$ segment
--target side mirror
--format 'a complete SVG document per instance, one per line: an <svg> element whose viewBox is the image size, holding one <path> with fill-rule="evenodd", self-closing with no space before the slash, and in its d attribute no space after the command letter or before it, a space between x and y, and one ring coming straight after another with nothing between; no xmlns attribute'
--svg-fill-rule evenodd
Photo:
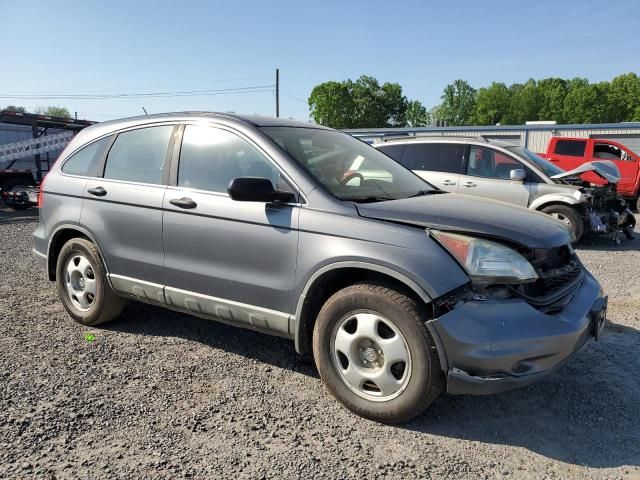
<svg viewBox="0 0 640 480"><path fill-rule="evenodd" d="M525 170L523 169L512 169L510 172L510 180L513 181L523 182L526 179L527 175Z"/></svg>
<svg viewBox="0 0 640 480"><path fill-rule="evenodd" d="M240 177L232 180L229 185L227 191L231 199L237 201L260 202L267 203L276 202L285 203L295 201L295 194L288 192L283 192L275 190L271 181L265 178L253 177Z"/></svg>

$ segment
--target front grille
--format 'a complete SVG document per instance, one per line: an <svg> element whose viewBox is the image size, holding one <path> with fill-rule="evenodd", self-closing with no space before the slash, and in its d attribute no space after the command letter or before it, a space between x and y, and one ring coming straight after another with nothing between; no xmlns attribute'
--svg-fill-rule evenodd
<svg viewBox="0 0 640 480"><path fill-rule="evenodd" d="M535 269L539 277L535 282L520 285L512 289L517 294L536 306L548 306L557 302L575 291L580 284L584 274L582 265L573 251L568 245L556 248L535 250L529 253L528 258Z"/></svg>

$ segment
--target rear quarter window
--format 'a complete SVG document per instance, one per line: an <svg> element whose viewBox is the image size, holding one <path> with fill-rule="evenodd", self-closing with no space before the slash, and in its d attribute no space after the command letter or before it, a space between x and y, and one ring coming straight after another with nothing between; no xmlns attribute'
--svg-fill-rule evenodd
<svg viewBox="0 0 640 480"><path fill-rule="evenodd" d="M97 165L105 149L109 142L111 137L107 137L94 142L82 148L70 156L64 163L61 169L62 173L81 176L97 176Z"/></svg>
<svg viewBox="0 0 640 480"><path fill-rule="evenodd" d="M418 170L451 173L461 173L466 145L467 144L445 143L424 143L420 144L406 144L401 163L406 167L412 170Z"/></svg>
<svg viewBox="0 0 640 480"><path fill-rule="evenodd" d="M555 147L554 153L560 155L573 156L577 156L579 157L584 156L587 142L586 141L562 140L558 140Z"/></svg>

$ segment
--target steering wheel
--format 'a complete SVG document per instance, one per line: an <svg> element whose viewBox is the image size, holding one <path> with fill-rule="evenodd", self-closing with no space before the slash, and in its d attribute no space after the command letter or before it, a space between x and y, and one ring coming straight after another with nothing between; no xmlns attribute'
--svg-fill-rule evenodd
<svg viewBox="0 0 640 480"><path fill-rule="evenodd" d="M360 178L360 184L361 186L364 181L364 177L361 173L353 171L349 172L345 172L345 173L341 181L341 185L345 185L351 180L354 178Z"/></svg>

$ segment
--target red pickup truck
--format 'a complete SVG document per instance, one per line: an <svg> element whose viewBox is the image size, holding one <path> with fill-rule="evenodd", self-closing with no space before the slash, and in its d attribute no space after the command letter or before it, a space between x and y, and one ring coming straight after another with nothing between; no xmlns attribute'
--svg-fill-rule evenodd
<svg viewBox="0 0 640 480"><path fill-rule="evenodd" d="M640 156L618 142L605 139L552 137L548 145L547 152L540 155L565 170L571 170L586 162L604 160L609 160L614 162L620 171L621 179L617 186L618 193L632 203L640 212ZM586 181L597 184L604 184L603 179L592 173L586 173L581 176Z"/></svg>

